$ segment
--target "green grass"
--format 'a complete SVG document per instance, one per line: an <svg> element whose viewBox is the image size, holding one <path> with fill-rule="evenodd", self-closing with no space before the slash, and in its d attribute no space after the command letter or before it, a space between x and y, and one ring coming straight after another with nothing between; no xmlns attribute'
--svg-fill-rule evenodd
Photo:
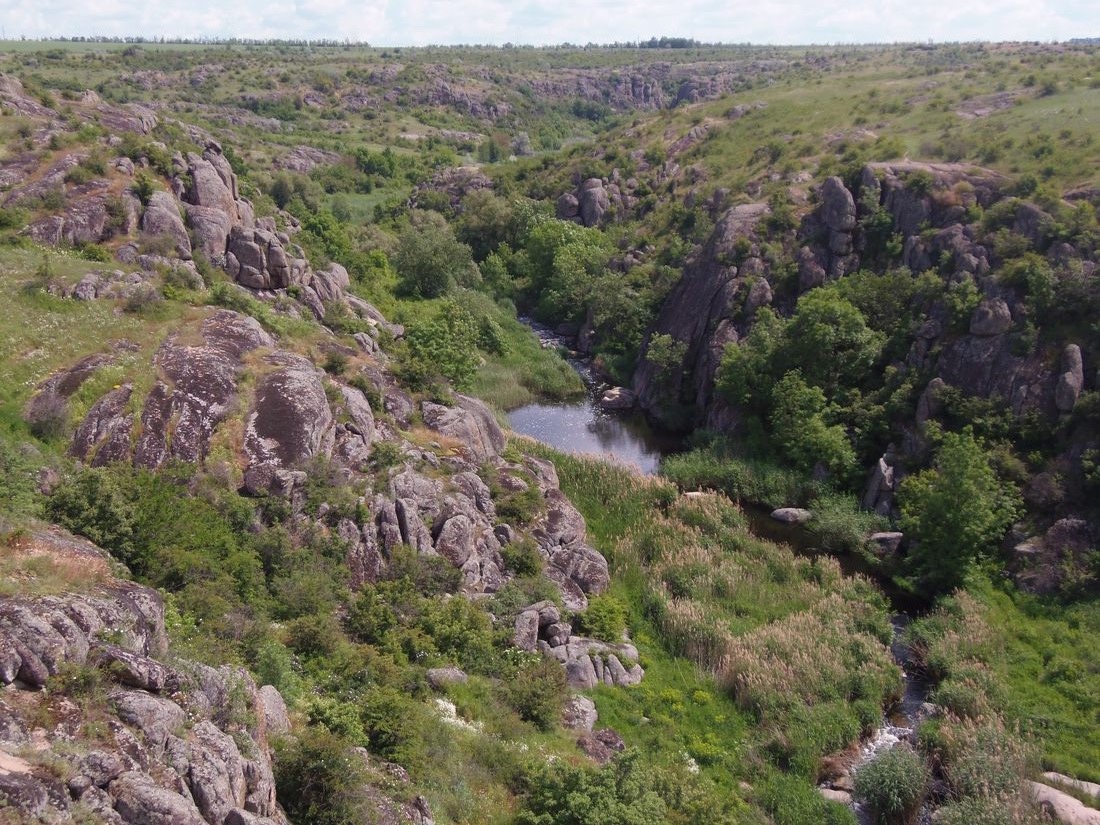
<svg viewBox="0 0 1100 825"><path fill-rule="evenodd" d="M913 631L933 675L941 680L938 691L942 699L970 716L1000 715L1038 745L1044 767L1090 781L1100 781L1100 668L1096 655L1096 639L1100 629L1100 606L1094 602L1062 603L1010 591L976 579L966 592L944 603L930 617L915 624Z"/></svg>
<svg viewBox="0 0 1100 825"><path fill-rule="evenodd" d="M736 507L719 496L683 499L666 479L640 476L597 460L564 455L523 440L524 448L555 461L563 489L587 519L590 541L608 557L613 571L612 594L630 606L630 628L647 674L640 687L626 691L598 690L595 695L602 719L655 752L667 761L694 759L704 777L735 797L745 795L733 778L767 781L768 765L800 776L793 787L776 793L797 796L816 780L820 756L844 747L879 722L884 698L898 691L898 673L884 644L890 634L884 599L866 579L844 577L834 559L802 559L787 548L754 538ZM778 815L777 821L799 822L794 813ZM769 798L777 810L786 808L778 797ZM802 808L789 799L791 811Z"/></svg>

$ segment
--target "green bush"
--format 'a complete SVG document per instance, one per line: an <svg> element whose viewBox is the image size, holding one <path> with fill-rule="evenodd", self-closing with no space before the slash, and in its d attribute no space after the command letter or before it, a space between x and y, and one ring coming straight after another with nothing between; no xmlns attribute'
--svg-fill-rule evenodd
<svg viewBox="0 0 1100 825"><path fill-rule="evenodd" d="M776 825L852 825L856 823L855 815L848 807L825 799L814 786L805 780L772 771L766 777L755 784L756 799Z"/></svg>
<svg viewBox="0 0 1100 825"><path fill-rule="evenodd" d="M618 598L609 594L591 596L587 610L577 616L576 621L580 632L597 639L613 643L619 643L625 630L628 613L626 605Z"/></svg>
<svg viewBox="0 0 1100 825"><path fill-rule="evenodd" d="M314 825L360 825L365 815L363 793L366 777L362 759L350 751L350 742L322 727L310 727L299 738L281 745L276 754L275 767L276 785L279 802L293 821L310 823Z"/></svg>
<svg viewBox="0 0 1100 825"><path fill-rule="evenodd" d="M870 806L879 825L895 825L912 821L923 798L928 779L928 770L923 760L909 745L897 744L858 769L855 776L855 792L857 797Z"/></svg>
<svg viewBox="0 0 1100 825"><path fill-rule="evenodd" d="M543 731L551 730L557 726L567 693L565 671L557 661L539 656L524 656L508 674L502 685L504 699L524 721L528 721Z"/></svg>
<svg viewBox="0 0 1100 825"><path fill-rule="evenodd" d="M607 823L621 823L625 825L661 825L665 824L666 806L654 789L652 772L636 752L628 752L612 763L599 769L563 764L547 765L535 772L529 779L530 791L525 808L516 817L516 825L603 825Z"/></svg>
<svg viewBox="0 0 1100 825"><path fill-rule="evenodd" d="M502 548L501 553L506 569L521 578L536 576L542 572L544 565L543 559L535 543L531 539L524 538L515 540Z"/></svg>

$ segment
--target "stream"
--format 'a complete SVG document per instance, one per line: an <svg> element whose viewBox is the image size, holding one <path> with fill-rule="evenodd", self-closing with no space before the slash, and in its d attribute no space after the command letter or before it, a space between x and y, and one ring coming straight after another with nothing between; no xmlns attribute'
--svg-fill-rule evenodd
<svg viewBox="0 0 1100 825"><path fill-rule="evenodd" d="M608 385L595 373L587 359L571 353L566 359L585 382L585 397L572 402L556 403L534 403L513 410L508 416L511 429L562 451L593 455L632 466L645 475L657 474L661 457L683 449L681 438L653 429L641 414L606 411L599 406L598 399ZM910 612L920 608L911 596L883 581L878 581L897 613L890 618L893 628L892 654L903 671L904 687L902 697L889 709L878 729L860 744L859 752L852 765L852 771L903 741L910 741L929 691L928 684L911 673L911 655L902 640L910 619ZM752 531L763 538L788 544L800 555L813 556L823 553L814 534L803 526L781 523L771 518L769 509L744 504ZM568 340L534 321L524 318L523 322L533 330L543 347L569 349ZM875 578L863 560L853 554L837 556L843 571L849 575L861 574ZM870 822L870 814L858 803L851 803L860 823ZM928 822L929 811L922 810L919 822Z"/></svg>

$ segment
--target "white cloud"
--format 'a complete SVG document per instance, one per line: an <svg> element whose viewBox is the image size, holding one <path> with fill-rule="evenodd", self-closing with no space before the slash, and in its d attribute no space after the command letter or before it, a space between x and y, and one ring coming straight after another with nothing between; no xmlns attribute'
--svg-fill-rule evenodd
<svg viewBox="0 0 1100 825"><path fill-rule="evenodd" d="M36 0L0 0L0 20L7 38L84 35L209 36L260 38L318 38L364 40L381 45L410 45L507 42L540 44L626 41L664 35L692 37L706 41L777 43L879 42L937 40L1047 40L1100 35L1100 9L1094 0L951 0L850 0L842 6L811 0L601 0L569 5L553 0L243 0L227 5L224 0L191 0L186 4L161 0Z"/></svg>

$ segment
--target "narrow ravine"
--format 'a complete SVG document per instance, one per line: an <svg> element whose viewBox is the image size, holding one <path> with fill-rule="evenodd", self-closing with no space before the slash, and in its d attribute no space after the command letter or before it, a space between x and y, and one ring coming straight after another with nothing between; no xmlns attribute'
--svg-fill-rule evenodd
<svg viewBox="0 0 1100 825"><path fill-rule="evenodd" d="M608 386L592 367L590 360L570 350L569 340L531 319L522 318L539 339L543 347L560 349L569 353L565 358L584 381L586 392L582 399L561 403L534 403L513 410L508 416L511 429L559 450L597 456L606 460L630 465L645 475L657 475L661 458L682 448L682 439L652 429L641 415L604 410L599 406L599 397ZM858 753L850 768L852 776L864 764L902 742L911 742L917 725L926 713L926 703L929 687L915 672L910 651L904 641L904 634L916 606L909 596L883 582L879 582L896 612L891 618L893 633L891 652L903 672L904 688L901 698L885 712L880 726L860 744ZM760 537L787 544L800 555L815 556L823 553L815 535L803 525L784 524L771 519L767 509L745 505L751 530ZM838 557L846 575L874 575L858 557L847 554ZM872 823L871 814L853 800L851 806L860 823ZM931 809L921 810L918 823L930 822Z"/></svg>

